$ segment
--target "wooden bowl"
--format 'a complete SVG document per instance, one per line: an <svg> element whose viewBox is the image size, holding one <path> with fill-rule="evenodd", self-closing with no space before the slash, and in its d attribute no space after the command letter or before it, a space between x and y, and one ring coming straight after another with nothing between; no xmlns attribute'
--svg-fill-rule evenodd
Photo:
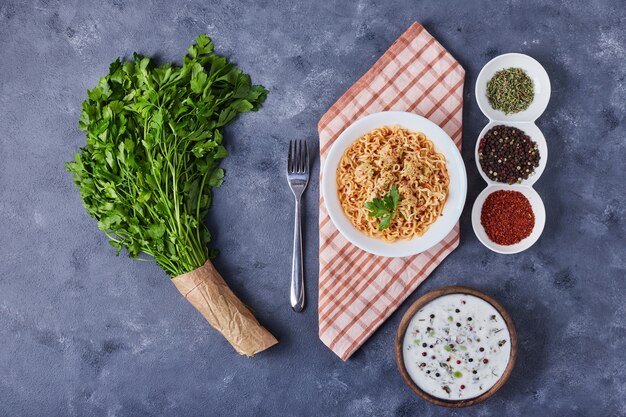
<svg viewBox="0 0 626 417"><path fill-rule="evenodd" d="M421 297L411 305L404 315L400 323L395 340L395 357L401 375L405 382L411 389L415 393L425 400L433 404L446 407L456 408L467 407L482 402L490 397L501 388L508 379L514 367L517 354L517 335L511 318L505 310L498 302L488 295L480 291L471 288L460 286L449 286L429 292ZM411 320L418 310L431 301L442 296L450 294L467 294L480 298L493 306L500 314L503 318L506 324L510 335L511 351L508 363L501 378L488 390L480 395L471 399L459 400L447 400L436 397L426 392L417 386L411 378L407 371L404 363L403 346L404 337Z"/></svg>

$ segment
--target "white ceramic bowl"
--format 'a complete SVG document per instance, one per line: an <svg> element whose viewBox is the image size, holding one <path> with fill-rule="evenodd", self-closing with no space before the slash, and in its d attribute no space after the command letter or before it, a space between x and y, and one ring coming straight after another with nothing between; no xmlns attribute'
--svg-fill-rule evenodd
<svg viewBox="0 0 626 417"><path fill-rule="evenodd" d="M467 181L465 167L460 152L452 140L440 127L423 117L411 113L390 111L371 114L356 121L341 133L330 149L323 168L321 191L328 212L334 224L344 237L359 248L376 255L390 257L404 257L414 255L427 250L441 241L453 228L460 216L465 202L467 190ZM450 180L449 195L441 216L430 226L424 235L408 240L400 240L390 243L366 235L354 227L342 209L337 192L336 173L339 162L347 148L360 136L382 126L394 126L394 124L410 130L423 133L434 143L436 150L445 156Z"/></svg>
<svg viewBox="0 0 626 417"><path fill-rule="evenodd" d="M527 55L516 53L508 53L496 57L490 61L484 66L479 74L476 82L475 93L478 104L481 110L490 120L495 121L508 122L512 121L527 122L533 122L543 113L547 106L551 95L551 87L549 78L547 73L543 67L539 62ZM497 71L511 67L515 67L522 68L532 80L534 85L534 98L528 109L521 112L507 115L500 111L492 108L487 97L487 84Z"/></svg>
<svg viewBox="0 0 626 417"><path fill-rule="evenodd" d="M503 185L490 185L480 193L475 202L472 209L471 217L473 229L476 235L483 245L495 252L503 254L513 254L521 252L531 247L539 238L545 225L546 217L545 208L541 198L537 192L530 186L518 185ZM490 240L485 231L481 223L481 213L482 207L487 197L492 193L499 190L514 191L520 191L529 201L532 207L535 217L535 225L530 235L517 244L511 245L499 245Z"/></svg>
<svg viewBox="0 0 626 417"><path fill-rule="evenodd" d="M527 135L538 145L538 149L540 156L539 165L531 176L525 180L522 181L518 184L525 185L531 185L535 183L543 173L547 162L548 154L548 149L546 141L541 131L534 123L522 122L506 122L505 126L514 127L523 131ZM492 180L487 176L480 165L479 154L478 155L480 142L487 132L489 130L495 126L505 124L502 122L491 121L481 132L475 146L475 159L478 170L483 179L489 184L504 184Z"/></svg>

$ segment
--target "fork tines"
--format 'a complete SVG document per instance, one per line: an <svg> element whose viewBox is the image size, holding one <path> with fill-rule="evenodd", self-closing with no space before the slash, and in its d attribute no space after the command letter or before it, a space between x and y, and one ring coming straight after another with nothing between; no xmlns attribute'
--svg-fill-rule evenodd
<svg viewBox="0 0 626 417"><path fill-rule="evenodd" d="M308 170L309 164L308 145L306 140L290 140L289 145L288 158L287 171L290 173L306 173Z"/></svg>

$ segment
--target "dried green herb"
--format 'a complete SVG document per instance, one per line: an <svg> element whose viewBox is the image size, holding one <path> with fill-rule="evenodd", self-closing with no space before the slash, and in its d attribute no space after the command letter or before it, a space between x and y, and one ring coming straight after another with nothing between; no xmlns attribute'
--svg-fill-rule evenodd
<svg viewBox="0 0 626 417"><path fill-rule="evenodd" d="M534 96L534 89L532 80L522 68L508 68L496 72L494 76L487 82L487 97L493 109L502 111L506 114L517 113L527 109L533 100Z"/></svg>

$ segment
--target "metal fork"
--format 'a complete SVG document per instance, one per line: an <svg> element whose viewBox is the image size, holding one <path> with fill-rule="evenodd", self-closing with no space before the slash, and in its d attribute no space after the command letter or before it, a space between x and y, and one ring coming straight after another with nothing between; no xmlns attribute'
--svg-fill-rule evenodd
<svg viewBox="0 0 626 417"><path fill-rule="evenodd" d="M295 198L295 211L294 234L290 298L291 306L294 311L299 312L303 311L305 300L303 270L302 244L301 223L301 197L308 183L309 177L309 158L307 140L297 140L289 142L289 147L287 167L287 178L291 189Z"/></svg>

